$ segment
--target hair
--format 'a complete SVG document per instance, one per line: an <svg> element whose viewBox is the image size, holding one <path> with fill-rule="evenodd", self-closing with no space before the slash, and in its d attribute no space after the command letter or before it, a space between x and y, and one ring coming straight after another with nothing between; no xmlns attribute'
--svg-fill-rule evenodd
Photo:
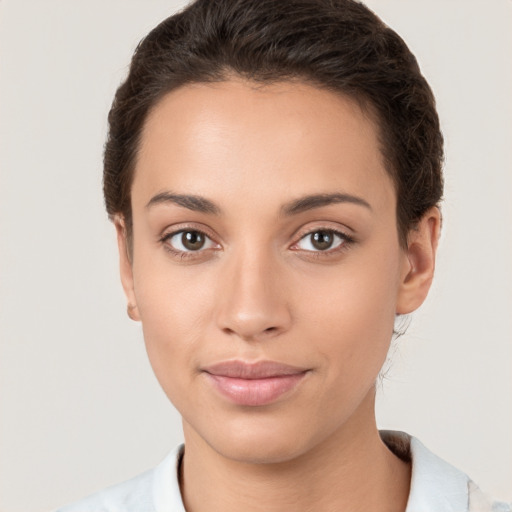
<svg viewBox="0 0 512 512"><path fill-rule="evenodd" d="M259 84L287 81L300 81L352 98L372 113L377 126L385 166L394 183L397 199L397 226L400 243L407 247L407 236L428 209L439 204L443 189L443 141L433 93L420 71L417 61L402 39L363 4L354 0L195 0L184 9L160 23L138 45L133 56L127 78L118 88L108 117L109 131L104 154L104 193L107 212L111 219L118 214L123 215L129 237L132 231L131 189L142 132L149 113L164 95L186 84L224 81L235 75Z"/></svg>

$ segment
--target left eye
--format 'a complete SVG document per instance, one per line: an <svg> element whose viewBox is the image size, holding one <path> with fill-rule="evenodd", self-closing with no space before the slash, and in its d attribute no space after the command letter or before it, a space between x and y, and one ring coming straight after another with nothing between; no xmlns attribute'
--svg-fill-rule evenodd
<svg viewBox="0 0 512 512"><path fill-rule="evenodd" d="M337 248L348 240L343 235L332 230L317 230L302 237L296 245L299 249L309 251L325 251Z"/></svg>
<svg viewBox="0 0 512 512"><path fill-rule="evenodd" d="M206 235L200 231L192 230L183 230L170 235L166 237L166 242L174 249L181 252L192 252L211 248L215 246L215 243Z"/></svg>

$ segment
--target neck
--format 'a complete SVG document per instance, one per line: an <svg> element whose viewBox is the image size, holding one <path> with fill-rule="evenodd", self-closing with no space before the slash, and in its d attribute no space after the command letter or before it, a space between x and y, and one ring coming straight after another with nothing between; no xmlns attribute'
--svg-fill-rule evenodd
<svg viewBox="0 0 512 512"><path fill-rule="evenodd" d="M243 510L249 512L264 510L268 512L291 510L298 512L342 510L346 511L375 510L382 512L403 512L406 507L410 481L410 467L391 453L379 436L374 417L375 395L373 389L354 416L331 436L299 456L283 462L267 464L256 464L237 461L225 457L211 447L188 425L184 423L186 446L180 485L185 506L188 512L232 512Z"/></svg>

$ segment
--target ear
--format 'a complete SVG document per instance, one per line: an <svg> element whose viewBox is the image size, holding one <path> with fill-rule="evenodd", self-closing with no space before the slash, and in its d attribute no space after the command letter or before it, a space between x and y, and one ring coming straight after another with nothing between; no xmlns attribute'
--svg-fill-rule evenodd
<svg viewBox="0 0 512 512"><path fill-rule="evenodd" d="M411 229L408 236L408 246L406 251L397 301L396 314L407 314L417 309L424 301L430 288L434 274L436 254L440 232L441 222L441 216L439 208L433 206L425 214L415 228Z"/></svg>
<svg viewBox="0 0 512 512"><path fill-rule="evenodd" d="M116 230L119 254L120 274L122 284L126 298L128 302L128 316L135 321L140 321L140 317L137 305L134 289L134 284L132 262L127 235L127 232L124 218L120 215L116 215L114 218L114 223Z"/></svg>

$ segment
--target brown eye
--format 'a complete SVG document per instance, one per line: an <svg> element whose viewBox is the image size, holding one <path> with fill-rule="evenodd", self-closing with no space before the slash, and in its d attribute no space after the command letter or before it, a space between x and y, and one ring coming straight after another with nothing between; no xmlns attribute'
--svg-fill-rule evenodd
<svg viewBox="0 0 512 512"><path fill-rule="evenodd" d="M316 231L311 236L311 242L314 247L319 250L325 250L330 249L333 244L334 237L334 233L329 231Z"/></svg>
<svg viewBox="0 0 512 512"><path fill-rule="evenodd" d="M170 234L164 238L165 243L172 247L173 250L180 252L195 252L207 249L214 248L216 245L208 236L201 232L196 230L192 230L182 231L184 230Z"/></svg>
<svg viewBox="0 0 512 512"><path fill-rule="evenodd" d="M202 233L195 231L184 231L181 236L181 242L183 246L187 249L191 251L199 250L204 246L205 242L205 237Z"/></svg>
<svg viewBox="0 0 512 512"><path fill-rule="evenodd" d="M336 248L349 241L348 237L344 236L342 233L332 230L321 229L316 231L311 232L301 238L301 240L297 243L297 247L302 250L316 252L327 251Z"/></svg>

